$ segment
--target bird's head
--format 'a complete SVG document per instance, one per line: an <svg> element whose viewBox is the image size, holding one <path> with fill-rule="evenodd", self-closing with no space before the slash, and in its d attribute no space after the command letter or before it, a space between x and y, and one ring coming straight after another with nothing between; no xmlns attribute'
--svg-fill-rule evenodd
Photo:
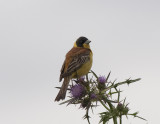
<svg viewBox="0 0 160 124"><path fill-rule="evenodd" d="M74 44L74 47L79 47L86 48L90 48L90 47L89 43L92 42L85 37L79 37Z"/></svg>

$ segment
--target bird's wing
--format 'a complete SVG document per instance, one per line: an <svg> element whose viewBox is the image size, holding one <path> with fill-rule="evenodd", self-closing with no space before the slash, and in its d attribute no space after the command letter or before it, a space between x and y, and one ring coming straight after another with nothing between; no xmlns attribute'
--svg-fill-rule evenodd
<svg viewBox="0 0 160 124"><path fill-rule="evenodd" d="M62 76L64 73L65 65L65 61L64 61L60 71L61 72L60 76L59 81L61 81L63 77Z"/></svg>
<svg viewBox="0 0 160 124"><path fill-rule="evenodd" d="M73 50L71 48L71 52L70 50L66 56L66 59L62 67L61 72L60 79L62 79L64 77L69 76L74 72L80 68L83 64L90 60L90 50L88 49L77 49L77 52L75 47ZM68 59L68 63L67 61Z"/></svg>
<svg viewBox="0 0 160 124"><path fill-rule="evenodd" d="M66 72L69 73L71 73L75 71L80 68L83 64L90 60L90 58L89 54L90 56L89 52L85 52L87 53L80 54L74 57L70 64L69 65Z"/></svg>

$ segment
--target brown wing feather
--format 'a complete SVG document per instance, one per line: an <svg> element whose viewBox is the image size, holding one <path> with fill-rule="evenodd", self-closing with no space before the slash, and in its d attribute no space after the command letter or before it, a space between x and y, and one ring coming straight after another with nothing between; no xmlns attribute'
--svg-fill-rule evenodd
<svg viewBox="0 0 160 124"><path fill-rule="evenodd" d="M69 65L67 69L66 73L71 73L75 71L81 67L82 65L88 61L89 61L90 57L89 58L89 53L87 52L88 53L81 54L73 58L73 59Z"/></svg>
<svg viewBox="0 0 160 124"><path fill-rule="evenodd" d="M65 61L64 61L60 72L61 72L59 80L60 83L62 79L62 74L64 73L65 65Z"/></svg>
<svg viewBox="0 0 160 124"><path fill-rule="evenodd" d="M60 80L65 77L68 76L72 75L72 73L79 69L83 64L90 60L90 49L80 48L73 48L67 53L66 58L66 59L62 67L64 69L61 69L61 71Z"/></svg>

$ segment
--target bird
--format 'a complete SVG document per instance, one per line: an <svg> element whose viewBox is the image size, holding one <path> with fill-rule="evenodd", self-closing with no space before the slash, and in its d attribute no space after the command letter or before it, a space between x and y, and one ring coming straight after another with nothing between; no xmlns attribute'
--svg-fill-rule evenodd
<svg viewBox="0 0 160 124"><path fill-rule="evenodd" d="M62 66L60 73L59 83L60 82L61 82L64 78L63 83L59 91L57 97L56 95L55 101L65 100L66 94L70 80L76 78L78 79L79 78L87 74L90 70L92 66L93 58L93 54L91 48L90 50L90 45L89 45L91 41L87 38L83 36L81 36L75 41L72 49L66 54L65 59Z"/></svg>

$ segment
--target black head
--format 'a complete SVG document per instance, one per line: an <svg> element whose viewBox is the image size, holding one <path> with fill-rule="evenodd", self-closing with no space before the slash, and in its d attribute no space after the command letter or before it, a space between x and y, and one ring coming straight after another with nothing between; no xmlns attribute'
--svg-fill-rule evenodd
<svg viewBox="0 0 160 124"><path fill-rule="evenodd" d="M92 41L90 41L85 37L79 37L76 42L77 47L83 47L84 42L85 43L88 44Z"/></svg>

